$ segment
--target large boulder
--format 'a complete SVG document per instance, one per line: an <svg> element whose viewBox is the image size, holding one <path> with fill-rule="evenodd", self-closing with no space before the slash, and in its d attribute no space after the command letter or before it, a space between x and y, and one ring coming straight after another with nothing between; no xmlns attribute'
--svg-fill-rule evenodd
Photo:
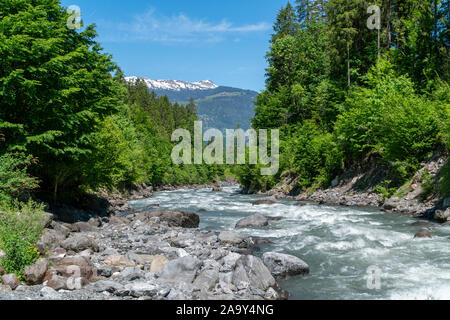
<svg viewBox="0 0 450 320"><path fill-rule="evenodd" d="M56 230L50 229L45 229L38 243L41 246L48 250L56 248L61 245L59 244L62 242L67 238L67 235L63 233Z"/></svg>
<svg viewBox="0 0 450 320"><path fill-rule="evenodd" d="M92 239L84 235L75 235L65 240L61 243L61 247L67 250L71 250L75 252L80 252L89 249L94 250L92 251L97 252L99 251L99 247L97 243Z"/></svg>
<svg viewBox="0 0 450 320"><path fill-rule="evenodd" d="M194 282L194 286L200 289L203 289L208 291L214 289L216 285L219 281L219 272L216 270L208 269L210 270L205 270L198 275Z"/></svg>
<svg viewBox="0 0 450 320"><path fill-rule="evenodd" d="M156 255L153 259L151 263L151 265L150 272L154 272L163 270L164 266L170 261L165 257L160 255Z"/></svg>
<svg viewBox="0 0 450 320"><path fill-rule="evenodd" d="M159 210L151 212L139 212L138 215L139 219L145 222L150 222L151 218L158 217L161 222L165 222L171 227L194 228L198 228L200 222L200 218L196 213L181 211L170 211Z"/></svg>
<svg viewBox="0 0 450 320"><path fill-rule="evenodd" d="M300 259L294 256L280 253L272 252L268 252L263 255L263 261L270 271L275 277L281 277L308 274L310 269L306 263Z"/></svg>
<svg viewBox="0 0 450 320"><path fill-rule="evenodd" d="M202 262L198 259L192 256L186 256L169 262L165 265L158 280L163 282L174 283L180 283L178 282L187 283L192 283L196 276L197 271L201 268Z"/></svg>
<svg viewBox="0 0 450 320"><path fill-rule="evenodd" d="M77 232L95 232L97 229L98 228L94 226L87 222L77 222L73 224L72 225L72 231Z"/></svg>
<svg viewBox="0 0 450 320"><path fill-rule="evenodd" d="M237 222L236 227L237 228L262 227L267 226L268 226L269 222L268 218L258 214L257 214L242 219Z"/></svg>
<svg viewBox="0 0 450 320"><path fill-rule="evenodd" d="M269 270L264 264L261 259L251 255L243 255L237 260L236 264L235 269L232 276L232 282L236 287L240 287L244 284L248 284L252 287L258 288L265 291L272 287L277 287L277 283Z"/></svg>
<svg viewBox="0 0 450 320"><path fill-rule="evenodd" d="M444 211L445 210L436 210L434 216L435 219L439 221L444 222L448 221L450 218L450 208L449 208Z"/></svg>
<svg viewBox="0 0 450 320"><path fill-rule="evenodd" d="M258 205L272 204L276 204L277 202L278 201L274 198L264 198L266 199L261 199L253 201L252 204L253 206Z"/></svg>
<svg viewBox="0 0 450 320"><path fill-rule="evenodd" d="M42 284L43 280L48 269L48 261L45 259L41 259L32 265L26 267L23 274L23 278L28 284L33 285L37 285Z"/></svg>
<svg viewBox="0 0 450 320"><path fill-rule="evenodd" d="M20 284L20 282L18 278L15 274L7 274L2 276L2 282L3 284L8 286L13 290L15 290Z"/></svg>
<svg viewBox="0 0 450 320"><path fill-rule="evenodd" d="M40 223L43 228L48 228L51 224L54 218L53 214L46 212L44 212L42 217L40 221Z"/></svg>
<svg viewBox="0 0 450 320"><path fill-rule="evenodd" d="M427 229L422 229L422 230L415 234L414 238L432 238L432 237L429 230Z"/></svg>
<svg viewBox="0 0 450 320"><path fill-rule="evenodd" d="M230 244L235 245L243 243L245 241L245 237L239 233L234 231L222 231L219 235L218 237L219 241L223 244Z"/></svg>
<svg viewBox="0 0 450 320"><path fill-rule="evenodd" d="M50 278L54 275L58 275L66 278L75 277L80 277L84 278L88 280L94 280L97 276L97 270L92 263L89 258L78 256L72 256L74 257L69 257L49 259L49 263L51 266L44 279L45 280ZM56 288L53 289L57 290Z"/></svg>

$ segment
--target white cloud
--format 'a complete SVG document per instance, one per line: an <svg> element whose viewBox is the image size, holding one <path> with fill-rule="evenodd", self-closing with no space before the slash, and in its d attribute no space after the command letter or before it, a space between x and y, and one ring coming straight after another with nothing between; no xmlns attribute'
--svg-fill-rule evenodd
<svg viewBox="0 0 450 320"><path fill-rule="evenodd" d="M153 8L144 14L136 15L131 23L101 23L100 25L112 31L111 36L107 37L106 41L146 41L169 42L218 42L223 41L226 35L234 35L265 31L271 28L270 24L263 22L252 24L237 26L225 19L218 23L212 23L197 19L193 19L182 13L171 16L158 15Z"/></svg>

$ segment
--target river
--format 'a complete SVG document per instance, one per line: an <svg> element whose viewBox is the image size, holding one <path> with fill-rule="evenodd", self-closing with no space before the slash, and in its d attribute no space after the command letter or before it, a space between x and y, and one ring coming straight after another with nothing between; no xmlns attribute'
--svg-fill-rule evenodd
<svg viewBox="0 0 450 320"><path fill-rule="evenodd" d="M385 213L375 209L325 206L313 204L302 206L296 206L294 201L282 200L273 205L252 206L251 202L261 196L237 194L240 189L236 186L224 187L222 192L213 192L209 189L192 190L186 189L168 192L157 192L149 199L133 201L129 204L139 210L151 204L160 204L161 209L187 210L197 212L202 208L207 211L198 213L200 217L200 229L217 231L233 229L238 220L249 215L258 214L274 217L282 217L281 221L271 221L270 226L262 229L240 229L244 235L268 238L273 244L263 246L255 255L259 256L268 251L275 251L296 256L308 263L311 271L309 275L290 278L278 281L282 288L291 293L290 299L431 299L450 299L450 227L444 227L437 224L431 225L433 239L413 239L414 234L422 228L410 226L416 219Z"/></svg>

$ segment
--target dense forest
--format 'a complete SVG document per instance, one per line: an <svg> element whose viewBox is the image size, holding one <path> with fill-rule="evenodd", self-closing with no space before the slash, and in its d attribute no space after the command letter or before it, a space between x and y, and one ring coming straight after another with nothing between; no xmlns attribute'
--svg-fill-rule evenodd
<svg viewBox="0 0 450 320"><path fill-rule="evenodd" d="M188 166L182 168L171 163L170 154L172 148L171 135L176 128L193 129L193 123L197 118L194 104L184 106L170 103L168 99L151 94L143 83L125 84L119 68L95 41L96 35L94 26L88 26L81 33L66 27L68 16L58 1L48 0L25 1L3 1L0 5L0 107L0 136L2 140L0 147L0 197L4 204L26 191L35 190L41 199L55 201L72 197L74 193L105 188L124 188L137 183L157 184L162 183L182 184L211 181L218 173L214 169L204 166Z"/></svg>
<svg viewBox="0 0 450 320"><path fill-rule="evenodd" d="M390 177L382 187L393 191L407 181L434 151L448 148L450 143L449 36L450 1L430 0L385 0L381 1L347 0L298 0L294 5L289 3L278 12L267 58L266 88L257 98L255 116L252 120L253 128L280 128L280 173L273 177L261 177L256 166L248 166L240 170L240 182L249 190L269 190L282 180L282 176L291 175L297 177L299 191L310 191L330 186L331 181L352 166L371 155L389 167ZM381 7L379 28L368 28L368 21L375 11L367 10L371 4ZM449 176L441 178L441 193L450 195Z"/></svg>

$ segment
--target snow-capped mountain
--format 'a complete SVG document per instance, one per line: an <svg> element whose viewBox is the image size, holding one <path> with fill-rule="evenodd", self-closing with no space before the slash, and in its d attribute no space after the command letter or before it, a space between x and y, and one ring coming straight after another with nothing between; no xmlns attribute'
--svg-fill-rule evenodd
<svg viewBox="0 0 450 320"><path fill-rule="evenodd" d="M143 80L147 85L150 90L169 90L173 91L192 90L209 90L219 88L216 84L209 80L205 80L197 82L187 82L179 80L155 80L133 76L129 77L125 77L125 81L134 82L138 79Z"/></svg>

